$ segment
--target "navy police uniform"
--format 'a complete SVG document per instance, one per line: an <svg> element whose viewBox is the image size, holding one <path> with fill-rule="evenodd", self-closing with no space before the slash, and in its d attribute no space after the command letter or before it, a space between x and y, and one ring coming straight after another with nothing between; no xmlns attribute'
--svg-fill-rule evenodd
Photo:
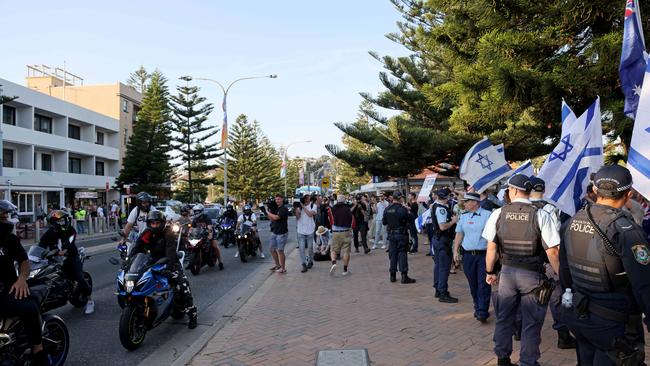
<svg viewBox="0 0 650 366"><path fill-rule="evenodd" d="M434 249L433 285L436 290L435 295L442 302L454 303L459 300L450 296L448 289L448 279L453 257L452 248L455 235L455 224L444 230L439 225L452 222L453 210L447 205L439 200L447 200L450 193L447 189L441 189L436 192L438 198L431 207L431 217L433 225L434 234L432 240L432 245Z"/></svg>
<svg viewBox="0 0 650 366"><path fill-rule="evenodd" d="M407 253L409 249L408 224L409 226L410 215L407 208L400 204L401 192L395 191L393 194L394 201L385 209L382 223L387 226L387 234L389 243L390 277L391 282L396 282L396 274L399 264L399 270L402 276L401 283L415 283L415 280L408 277L408 257Z"/></svg>
<svg viewBox="0 0 650 366"><path fill-rule="evenodd" d="M642 228L636 224L629 214L617 208L599 203L589 204L563 225L563 245L560 252L562 285L573 290L572 304L563 307L562 318L575 335L578 342L577 354L579 365L635 365L644 364L644 340L641 313L650 314L650 249ZM593 179L599 198L622 199L632 185L632 177L627 169L617 165L602 167ZM645 317L645 325L650 326L649 318Z"/></svg>

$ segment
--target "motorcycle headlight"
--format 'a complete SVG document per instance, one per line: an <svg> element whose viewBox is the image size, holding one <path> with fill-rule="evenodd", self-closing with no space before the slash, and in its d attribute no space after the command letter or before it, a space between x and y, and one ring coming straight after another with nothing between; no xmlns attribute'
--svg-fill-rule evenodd
<svg viewBox="0 0 650 366"><path fill-rule="evenodd" d="M125 289L127 293L133 292L132 291L134 287L135 283L135 282L131 280L127 280L126 282L125 280Z"/></svg>
<svg viewBox="0 0 650 366"><path fill-rule="evenodd" d="M180 232L180 225L176 224L175 223L172 227L173 232L176 233Z"/></svg>
<svg viewBox="0 0 650 366"><path fill-rule="evenodd" d="M246 234L245 233L244 238L247 238L248 236L248 234Z"/></svg>
<svg viewBox="0 0 650 366"><path fill-rule="evenodd" d="M190 239L189 242L191 246L196 246L200 241L200 239Z"/></svg>

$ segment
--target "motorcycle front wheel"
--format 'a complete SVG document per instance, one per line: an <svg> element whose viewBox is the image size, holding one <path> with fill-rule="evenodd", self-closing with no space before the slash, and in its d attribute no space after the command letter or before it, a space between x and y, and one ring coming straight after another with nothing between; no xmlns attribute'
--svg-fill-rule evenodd
<svg viewBox="0 0 650 366"><path fill-rule="evenodd" d="M247 253L246 248L246 244L243 243L238 245L239 257L242 263L246 263L247 261L247 257L246 259Z"/></svg>
<svg viewBox="0 0 650 366"><path fill-rule="evenodd" d="M146 329L143 310L141 307L133 306L130 305L123 309L120 319L119 328L119 335L120 341L124 348L130 351L137 349L143 343L146 333Z"/></svg>
<svg viewBox="0 0 650 366"><path fill-rule="evenodd" d="M49 356L51 366L59 366L64 365L69 351L70 339L68 329L64 321L57 316L49 315L43 316L43 346L45 351Z"/></svg>
<svg viewBox="0 0 650 366"><path fill-rule="evenodd" d="M193 275L198 275L200 272L202 266L201 251L199 250L195 252L190 261L189 266L190 270Z"/></svg>

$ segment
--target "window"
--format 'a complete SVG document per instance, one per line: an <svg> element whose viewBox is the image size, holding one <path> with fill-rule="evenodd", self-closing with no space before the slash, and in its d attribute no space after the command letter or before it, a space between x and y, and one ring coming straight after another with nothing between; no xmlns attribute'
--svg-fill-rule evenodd
<svg viewBox="0 0 650 366"><path fill-rule="evenodd" d="M42 153L41 156L41 170L46 171L52 171L52 155Z"/></svg>
<svg viewBox="0 0 650 366"><path fill-rule="evenodd" d="M14 166L14 150L10 149L3 149L3 167L9 168L13 168Z"/></svg>
<svg viewBox="0 0 650 366"><path fill-rule="evenodd" d="M104 175L104 162L100 161L96 161L96 170L95 175L102 176Z"/></svg>
<svg viewBox="0 0 650 366"><path fill-rule="evenodd" d="M3 123L12 125L16 126L16 109L13 107L5 105L3 105Z"/></svg>
<svg viewBox="0 0 650 366"><path fill-rule="evenodd" d="M123 112L128 113L128 101L125 99L123 99L122 104L122 108Z"/></svg>
<svg viewBox="0 0 650 366"><path fill-rule="evenodd" d="M51 134L52 132L52 118L45 116L37 114L35 114L34 117L34 130L42 132Z"/></svg>
<svg viewBox="0 0 650 366"><path fill-rule="evenodd" d="M68 127L68 137L71 138L79 140L81 139L81 127L79 126L74 125L70 124Z"/></svg>
<svg viewBox="0 0 650 366"><path fill-rule="evenodd" d="M81 159L77 158L69 158L69 173L81 174Z"/></svg>
<svg viewBox="0 0 650 366"><path fill-rule="evenodd" d="M103 145L104 145L104 133L102 132L96 132L96 144Z"/></svg>

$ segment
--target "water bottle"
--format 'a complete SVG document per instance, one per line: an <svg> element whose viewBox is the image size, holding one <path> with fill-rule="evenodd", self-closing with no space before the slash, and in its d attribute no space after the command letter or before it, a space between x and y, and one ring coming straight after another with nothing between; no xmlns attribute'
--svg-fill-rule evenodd
<svg viewBox="0 0 650 366"><path fill-rule="evenodd" d="M567 288L562 296L561 302L563 307L568 309L572 307L573 305L573 301L572 303L573 298L573 294L571 288Z"/></svg>

